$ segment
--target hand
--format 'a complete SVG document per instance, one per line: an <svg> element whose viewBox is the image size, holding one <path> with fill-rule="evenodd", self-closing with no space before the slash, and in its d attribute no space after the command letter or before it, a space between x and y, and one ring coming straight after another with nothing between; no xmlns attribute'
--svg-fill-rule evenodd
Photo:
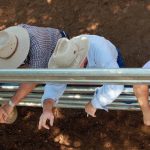
<svg viewBox="0 0 150 150"><path fill-rule="evenodd" d="M50 110L44 110L41 116L40 117L39 124L38 128L39 130L43 128L42 127L46 129L50 129L50 127L49 126L50 124L50 126L54 126L53 125L54 121L54 115L52 111L52 109L48 109ZM49 125L48 126L46 123L46 122L48 119L49 121Z"/></svg>
<svg viewBox="0 0 150 150"><path fill-rule="evenodd" d="M85 107L85 113L86 111L87 115L91 115L92 117L96 117L95 112L96 114L96 108L94 108L92 104L90 103L92 102L90 102L86 104Z"/></svg>
<svg viewBox="0 0 150 150"><path fill-rule="evenodd" d="M11 107L6 101L5 104L4 102L0 108L0 123L7 123L7 120L9 116L12 112L14 108L15 107Z"/></svg>
<svg viewBox="0 0 150 150"><path fill-rule="evenodd" d="M8 116L8 115L5 110L4 110L2 106L0 108L0 123L5 123Z"/></svg>
<svg viewBox="0 0 150 150"><path fill-rule="evenodd" d="M150 106L147 107L143 108L142 107L143 117L143 121L146 126L150 126Z"/></svg>

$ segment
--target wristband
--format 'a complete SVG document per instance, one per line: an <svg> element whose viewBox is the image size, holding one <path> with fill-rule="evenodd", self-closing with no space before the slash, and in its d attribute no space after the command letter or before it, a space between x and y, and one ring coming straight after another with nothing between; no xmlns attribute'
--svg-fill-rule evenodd
<svg viewBox="0 0 150 150"><path fill-rule="evenodd" d="M11 107L15 107L15 105L10 99L8 103Z"/></svg>

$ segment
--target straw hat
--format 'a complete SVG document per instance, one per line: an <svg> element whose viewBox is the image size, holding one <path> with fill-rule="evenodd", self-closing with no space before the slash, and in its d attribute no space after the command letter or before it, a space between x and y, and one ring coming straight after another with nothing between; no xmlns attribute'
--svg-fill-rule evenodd
<svg viewBox="0 0 150 150"><path fill-rule="evenodd" d="M13 26L1 31L0 32L0 69L14 69L18 67L23 63L27 56L29 51L30 44L30 40L29 35L26 29L23 28L18 26Z"/></svg>
<svg viewBox="0 0 150 150"><path fill-rule="evenodd" d="M79 68L80 66L80 65L86 57L88 52L89 46L89 42L88 38L82 35L82 36L73 37L72 39L62 38L58 40L57 44L53 53L50 59L48 64L48 68Z"/></svg>

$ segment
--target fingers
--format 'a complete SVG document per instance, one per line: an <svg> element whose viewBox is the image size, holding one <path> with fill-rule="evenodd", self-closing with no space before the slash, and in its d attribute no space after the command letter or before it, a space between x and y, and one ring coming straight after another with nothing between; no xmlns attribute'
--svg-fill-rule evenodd
<svg viewBox="0 0 150 150"><path fill-rule="evenodd" d="M6 123L6 121L2 118L1 120L0 118L0 123Z"/></svg>
<svg viewBox="0 0 150 150"><path fill-rule="evenodd" d="M47 119L46 118L42 116L40 119L38 128L39 130L43 128L48 129L49 131L49 126L47 125L46 124Z"/></svg>
<svg viewBox="0 0 150 150"><path fill-rule="evenodd" d="M92 116L92 117L96 117L96 115L94 114L88 114Z"/></svg>
<svg viewBox="0 0 150 150"><path fill-rule="evenodd" d="M89 117L89 115L93 117L97 117L96 116L94 112L93 114L88 112L88 113L85 111L87 113L87 117Z"/></svg>
<svg viewBox="0 0 150 150"><path fill-rule="evenodd" d="M46 123L42 125L42 127L48 130L50 129L48 125L46 125Z"/></svg>
<svg viewBox="0 0 150 150"><path fill-rule="evenodd" d="M50 121L50 126L53 126L54 120L54 116L51 116Z"/></svg>
<svg viewBox="0 0 150 150"><path fill-rule="evenodd" d="M2 114L5 121L8 116L8 114L4 111L6 110L2 109Z"/></svg>
<svg viewBox="0 0 150 150"><path fill-rule="evenodd" d="M51 126L53 126L54 120L54 116L49 114L42 114L40 118L38 128L39 130L43 128L48 129L49 131L50 127L48 126L50 125ZM46 122L48 119L49 121L49 125L47 125Z"/></svg>
<svg viewBox="0 0 150 150"><path fill-rule="evenodd" d="M42 122L41 118L40 118L38 126L38 129L41 130L42 126Z"/></svg>
<svg viewBox="0 0 150 150"><path fill-rule="evenodd" d="M0 123L5 123L8 116L8 115L3 108L0 108Z"/></svg>
<svg viewBox="0 0 150 150"><path fill-rule="evenodd" d="M95 112L96 114L96 107L95 109L91 103L90 101L89 103L85 105L85 111L87 114L87 118L90 114L90 116L95 117L96 117Z"/></svg>
<svg viewBox="0 0 150 150"><path fill-rule="evenodd" d="M7 104L9 103L5 101L6 102L2 102L4 103L0 106L3 107Z"/></svg>

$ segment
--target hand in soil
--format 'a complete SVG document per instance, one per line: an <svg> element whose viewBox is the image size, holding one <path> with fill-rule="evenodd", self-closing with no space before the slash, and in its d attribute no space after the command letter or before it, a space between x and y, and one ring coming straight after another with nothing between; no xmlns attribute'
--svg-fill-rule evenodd
<svg viewBox="0 0 150 150"><path fill-rule="evenodd" d="M52 111L53 110L47 110L43 111L43 112L40 118L39 123L38 130L39 128L39 130L43 128L48 129L50 129L50 126L53 126L54 120L54 115ZM47 126L47 120L49 120L49 124Z"/></svg>

